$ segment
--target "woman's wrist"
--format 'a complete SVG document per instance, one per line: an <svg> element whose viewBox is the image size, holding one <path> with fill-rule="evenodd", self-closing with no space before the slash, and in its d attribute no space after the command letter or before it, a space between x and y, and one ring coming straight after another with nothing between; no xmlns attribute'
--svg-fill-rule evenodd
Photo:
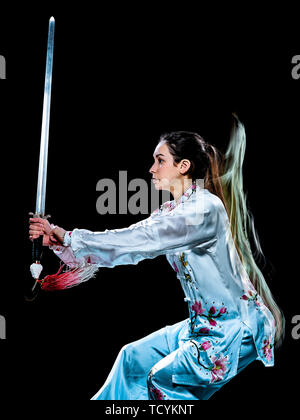
<svg viewBox="0 0 300 420"><path fill-rule="evenodd" d="M64 236L66 232L64 229L57 226L55 226L55 228L51 230L50 235L50 240L53 241L58 241L62 246L64 241Z"/></svg>

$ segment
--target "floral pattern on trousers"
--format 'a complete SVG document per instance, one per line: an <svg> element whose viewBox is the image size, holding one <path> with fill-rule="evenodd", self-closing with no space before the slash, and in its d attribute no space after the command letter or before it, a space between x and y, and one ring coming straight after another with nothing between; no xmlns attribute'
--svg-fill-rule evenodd
<svg viewBox="0 0 300 420"><path fill-rule="evenodd" d="M217 391L231 379L222 380L227 369L228 359L220 355L212 355L210 370L203 369L204 374L202 379L198 376L194 375L194 381L188 384L185 383L185 376L180 382L180 372L176 371L177 367L177 355L184 342L180 338L182 331L186 329L187 319L171 326L167 326L141 339L126 345L122 348L107 379L97 394L93 396L92 400L207 400ZM245 324L241 324L241 339L240 353L237 374L256 358L257 354L251 331ZM195 352L195 360L200 366L204 359L199 357L199 353L205 353L212 348L211 342L206 340L200 345L191 339L191 346ZM177 372L177 376L173 374Z"/></svg>

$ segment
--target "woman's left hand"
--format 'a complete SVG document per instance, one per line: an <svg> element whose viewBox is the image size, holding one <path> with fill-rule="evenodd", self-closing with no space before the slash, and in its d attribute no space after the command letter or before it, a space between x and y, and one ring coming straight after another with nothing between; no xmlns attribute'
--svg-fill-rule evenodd
<svg viewBox="0 0 300 420"><path fill-rule="evenodd" d="M41 235L43 235L43 246L56 245L62 245L64 240L64 236L66 232L63 228L56 226L53 229L47 219L39 218L30 218L29 221L30 225L29 230L29 237L31 241L37 238Z"/></svg>

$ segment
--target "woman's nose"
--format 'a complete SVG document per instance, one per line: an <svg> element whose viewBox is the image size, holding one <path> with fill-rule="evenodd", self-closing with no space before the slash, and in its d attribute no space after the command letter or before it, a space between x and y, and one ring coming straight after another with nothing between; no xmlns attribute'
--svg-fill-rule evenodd
<svg viewBox="0 0 300 420"><path fill-rule="evenodd" d="M155 164L153 164L149 171L152 175L155 171L154 168L154 166Z"/></svg>

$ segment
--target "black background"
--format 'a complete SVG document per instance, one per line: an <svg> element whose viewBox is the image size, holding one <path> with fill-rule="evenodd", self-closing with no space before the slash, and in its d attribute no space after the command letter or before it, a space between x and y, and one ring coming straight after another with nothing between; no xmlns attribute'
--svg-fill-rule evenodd
<svg viewBox="0 0 300 420"><path fill-rule="evenodd" d="M291 58L300 52L291 17L264 15L259 11L238 10L237 16L219 10L217 14L207 15L192 7L163 9L110 7L94 9L87 6L80 8L74 6L63 13L59 7L43 11L35 9L0 15L0 52L7 60L7 80L0 80L1 109L2 215L3 247L0 312L6 319L7 339L1 341L1 358L7 370L7 393L25 397L29 401L34 398L88 400L96 393L106 378L121 347L158 329L186 318L188 313L182 290L164 257L142 261L136 266L119 266L112 269L101 269L97 278L68 291L41 294L33 303L24 301L24 291L30 277L31 244L28 238L28 211L34 211L41 125L48 19L53 14L56 20L47 195L46 207L54 223L70 230L76 227L97 230L126 227L149 215L99 215L96 210L96 183L103 178L112 178L118 186L119 170L127 171L129 180L143 177L150 185L152 158L159 134L172 130L198 131L206 140L224 151L228 142L232 111L236 112L246 126L247 148L244 166L244 185L267 262L260 264L277 302L286 316L286 338L280 351L276 352L275 368L266 368L259 362L255 362L210 399L217 401L232 401L245 398L292 401L297 391L291 381L300 374L298 363L299 341L292 339L292 317L299 313L298 246L297 159L300 81L291 77ZM58 260L45 250L49 273L58 269Z"/></svg>

